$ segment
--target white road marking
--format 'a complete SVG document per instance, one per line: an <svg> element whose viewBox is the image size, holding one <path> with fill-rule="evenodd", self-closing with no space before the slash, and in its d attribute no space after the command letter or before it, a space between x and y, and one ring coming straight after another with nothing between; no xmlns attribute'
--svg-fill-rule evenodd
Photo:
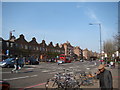
<svg viewBox="0 0 120 90"><path fill-rule="evenodd" d="M39 76L37 75L33 75L31 76L27 76L14 78L4 79L3 80L7 81L14 80L27 78Z"/></svg>
<svg viewBox="0 0 120 90"><path fill-rule="evenodd" d="M85 68L89 70L91 68Z"/></svg>
<svg viewBox="0 0 120 90"><path fill-rule="evenodd" d="M50 72L50 70L44 70L41 72Z"/></svg>
<svg viewBox="0 0 120 90"><path fill-rule="evenodd" d="M0 72L1 73L12 73L10 72Z"/></svg>
<svg viewBox="0 0 120 90"><path fill-rule="evenodd" d="M51 74L55 74L59 72L50 72L52 73L48 73Z"/></svg>
<svg viewBox="0 0 120 90"><path fill-rule="evenodd" d="M35 68L26 68L28 70L33 69Z"/></svg>

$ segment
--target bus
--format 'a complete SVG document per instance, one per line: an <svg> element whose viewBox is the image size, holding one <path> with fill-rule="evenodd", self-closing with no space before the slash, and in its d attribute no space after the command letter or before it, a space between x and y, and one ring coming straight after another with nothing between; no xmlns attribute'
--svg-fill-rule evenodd
<svg viewBox="0 0 120 90"><path fill-rule="evenodd" d="M59 60L56 61L59 63L71 63L72 60L71 60L70 56L66 56L65 54L60 54L59 56Z"/></svg>

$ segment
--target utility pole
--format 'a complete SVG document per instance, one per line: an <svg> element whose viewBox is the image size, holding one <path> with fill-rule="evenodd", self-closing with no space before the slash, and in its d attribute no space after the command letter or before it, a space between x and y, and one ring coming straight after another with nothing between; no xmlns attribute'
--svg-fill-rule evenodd
<svg viewBox="0 0 120 90"><path fill-rule="evenodd" d="M101 24L99 23L91 23L88 25L99 25L100 37L100 59L101 57L102 51L102 47L101 34Z"/></svg>

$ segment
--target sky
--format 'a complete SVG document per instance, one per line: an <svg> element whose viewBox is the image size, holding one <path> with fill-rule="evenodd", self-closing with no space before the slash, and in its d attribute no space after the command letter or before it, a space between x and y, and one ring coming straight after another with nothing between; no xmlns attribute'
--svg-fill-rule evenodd
<svg viewBox="0 0 120 90"><path fill-rule="evenodd" d="M9 32L15 29L15 33L14 31L13 34L17 39L21 33L22 34L24 35L27 41L31 41L34 36L39 44L44 39L48 45L51 41L52 41L54 45L57 43L62 44L68 41L74 46L78 46L82 49L88 48L90 50L94 51L99 52L100 34L100 29L98 23L102 24L101 25L101 37L103 43L106 40L114 38L112 37L117 34L118 26L118 3L116 2L2 2L2 35L3 39L8 40L9 38ZM89 25L89 23L93 23L95 25Z"/></svg>

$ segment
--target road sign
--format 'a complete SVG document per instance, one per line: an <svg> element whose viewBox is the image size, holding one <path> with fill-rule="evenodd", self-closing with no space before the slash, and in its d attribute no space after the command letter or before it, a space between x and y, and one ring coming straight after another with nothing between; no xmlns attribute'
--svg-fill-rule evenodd
<svg viewBox="0 0 120 90"><path fill-rule="evenodd" d="M9 53L9 50L6 50L6 54L8 57Z"/></svg>

